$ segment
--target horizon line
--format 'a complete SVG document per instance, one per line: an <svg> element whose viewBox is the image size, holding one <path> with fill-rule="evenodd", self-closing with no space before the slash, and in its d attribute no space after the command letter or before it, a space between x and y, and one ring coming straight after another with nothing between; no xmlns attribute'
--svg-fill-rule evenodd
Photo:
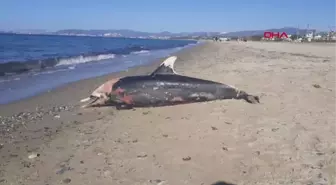
<svg viewBox="0 0 336 185"><path fill-rule="evenodd" d="M0 31L7 31L5 32L14 31L12 32L19 31L35 31L52 32L56 32L66 30L75 30L96 31L96 30L105 31L111 30L112 31L123 31L121 30L128 31L140 32L149 33L161 33L165 32L172 33L189 33L206 32L210 33L211 32L228 33L233 32L252 31L259 31L266 30L277 29L294 28L300 30L306 30L325 31L329 31L327 30L321 30L313 28L303 28L291 26L284 26L282 27L276 28L256 29L250 29L234 31L182 31L178 32L166 31L158 31L154 32L150 31L141 31L132 29L122 28L116 29L115 27L114 29L112 28L105 29L95 28L86 29L82 28L67 28L54 30L50 30L41 28L32 28L24 29L26 28L12 29L0 29ZM333 28L333 26L330 27ZM331 31L333 30L328 30Z"/></svg>

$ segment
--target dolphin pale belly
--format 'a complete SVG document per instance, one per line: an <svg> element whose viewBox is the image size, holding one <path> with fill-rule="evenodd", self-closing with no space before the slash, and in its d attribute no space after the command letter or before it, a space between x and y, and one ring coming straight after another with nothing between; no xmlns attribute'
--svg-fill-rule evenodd
<svg viewBox="0 0 336 185"><path fill-rule="evenodd" d="M190 77L177 74L174 69L174 63L177 57L173 56L168 58L155 70L150 75L136 76L129 76L111 80L103 84L95 90L93 92L90 97L83 99L82 102L91 101L91 102L83 107L114 105L120 108L145 107L150 107L171 105L196 102L208 101L224 99L242 99L250 103L259 103L259 97L248 94L231 86L217 82Z"/></svg>

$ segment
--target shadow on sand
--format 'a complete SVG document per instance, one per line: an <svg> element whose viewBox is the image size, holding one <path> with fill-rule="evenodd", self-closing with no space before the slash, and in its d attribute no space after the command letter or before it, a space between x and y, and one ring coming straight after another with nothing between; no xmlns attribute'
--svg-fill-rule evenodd
<svg viewBox="0 0 336 185"><path fill-rule="evenodd" d="M237 185L235 184L234 184L222 181L219 181L210 185Z"/></svg>

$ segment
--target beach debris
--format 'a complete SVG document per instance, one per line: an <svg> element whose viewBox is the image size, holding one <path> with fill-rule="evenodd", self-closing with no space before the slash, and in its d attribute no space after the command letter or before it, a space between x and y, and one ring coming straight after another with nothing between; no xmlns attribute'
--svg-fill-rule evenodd
<svg viewBox="0 0 336 185"><path fill-rule="evenodd" d="M185 157L182 158L183 161L187 161L191 160L191 157L189 156Z"/></svg>
<svg viewBox="0 0 336 185"><path fill-rule="evenodd" d="M40 154L36 153L31 153L28 157L29 159L33 159L40 156Z"/></svg>
<svg viewBox="0 0 336 185"><path fill-rule="evenodd" d="M60 115L55 115L54 117L58 119L60 118Z"/></svg>
<svg viewBox="0 0 336 185"><path fill-rule="evenodd" d="M174 68L174 64L177 58L175 55L168 58L156 69L150 75L134 76L128 76L121 78L115 78L108 81L100 86L92 92L90 96L81 100L82 103L89 102L81 107L116 106L117 109L132 109L135 107L151 107L173 105L179 104L218 100L229 99L242 99L250 103L259 103L259 97L257 96L251 95L232 86L208 80L185 76L177 74Z"/></svg>

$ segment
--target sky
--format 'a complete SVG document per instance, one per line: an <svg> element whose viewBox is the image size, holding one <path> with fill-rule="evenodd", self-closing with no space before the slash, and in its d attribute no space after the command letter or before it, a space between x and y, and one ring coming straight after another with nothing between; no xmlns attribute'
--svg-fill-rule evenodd
<svg viewBox="0 0 336 185"><path fill-rule="evenodd" d="M268 29L272 28L293 27L307 28L308 23L310 28L327 31L329 31L329 25L335 30L335 0L235 0L7 0L6 0L1 0L0 11L0 30L35 29L42 29L50 31L54 31L62 29L130 29L139 31L154 32L168 31L173 32L219 31L224 32L246 30Z"/></svg>

